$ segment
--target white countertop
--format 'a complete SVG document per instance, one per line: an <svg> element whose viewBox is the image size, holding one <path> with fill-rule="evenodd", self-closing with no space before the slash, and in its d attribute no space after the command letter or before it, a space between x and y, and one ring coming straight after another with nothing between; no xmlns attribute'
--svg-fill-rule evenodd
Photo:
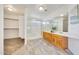
<svg viewBox="0 0 79 59"><path fill-rule="evenodd" d="M79 39L79 36L71 34L72 33L64 32L55 32L52 34L56 34L68 37L70 38ZM51 32L50 31L50 33L51 33Z"/></svg>

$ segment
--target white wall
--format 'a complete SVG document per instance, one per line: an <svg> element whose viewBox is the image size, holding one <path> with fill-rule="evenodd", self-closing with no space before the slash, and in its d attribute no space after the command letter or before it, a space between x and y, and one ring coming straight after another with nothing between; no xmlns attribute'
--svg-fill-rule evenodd
<svg viewBox="0 0 79 59"><path fill-rule="evenodd" d="M0 53L2 56L3 52L3 5L0 4Z"/></svg>
<svg viewBox="0 0 79 59"><path fill-rule="evenodd" d="M19 37L19 19L18 15L14 14L7 14L9 13L6 14L5 12L4 19L5 17L4 22L4 38L6 39L10 38L14 38ZM9 18L9 20L7 19L5 18ZM11 20L12 19L14 20ZM15 20L16 19L18 20ZM10 28L11 28L11 29L10 30ZM12 30L12 28L13 28L13 29Z"/></svg>
<svg viewBox="0 0 79 59"><path fill-rule="evenodd" d="M24 16L19 16L19 37L20 37L24 39L25 32L24 31L25 27L24 29Z"/></svg>
<svg viewBox="0 0 79 59"><path fill-rule="evenodd" d="M8 20L6 19L5 19L4 23L5 31L4 32L5 36L4 37L5 39L10 38L14 38L19 37L24 38L24 16L23 15L11 14L6 13L8 14L6 14L5 12L4 18L11 18ZM5 29L7 28L15 28L13 29ZM10 19L12 19L14 20L10 20ZM16 20L15 21L15 19L16 19Z"/></svg>
<svg viewBox="0 0 79 59"><path fill-rule="evenodd" d="M79 37L79 32L78 34L79 27L79 23L75 24L71 24L71 22L74 22L79 19L75 18L73 16L77 16L77 6L75 6L69 13L69 19L67 20L69 20L68 33L69 35L73 36L73 37L78 39ZM73 18L73 20L71 20L71 17L73 17Z"/></svg>
<svg viewBox="0 0 79 59"><path fill-rule="evenodd" d="M5 13L4 16L4 18L9 18L14 19L18 19L18 15L13 13L9 14L10 13Z"/></svg>
<svg viewBox="0 0 79 59"><path fill-rule="evenodd" d="M70 37L71 35L72 39L68 39L68 44L69 48L74 54L78 54L79 56L79 24L74 24L70 25L71 27L70 28L70 32L68 33Z"/></svg>
<svg viewBox="0 0 79 59"><path fill-rule="evenodd" d="M19 30L18 32L15 28L14 30L10 29L12 30L5 30L4 33L4 38L7 39L11 38L15 38L19 37Z"/></svg>
<svg viewBox="0 0 79 59"><path fill-rule="evenodd" d="M75 8L77 7L73 8L69 14L69 19L67 20L69 20L68 33L69 36L73 38L72 39L68 39L68 45L69 49L73 52L71 53L78 54L79 54L79 23L73 24L69 23L72 21L71 18L73 16L77 16L77 8ZM75 21L77 19L72 19Z"/></svg>
<svg viewBox="0 0 79 59"><path fill-rule="evenodd" d="M24 33L25 31L24 35L25 41L25 46L27 43L27 23L28 11L26 7L24 15Z"/></svg>
<svg viewBox="0 0 79 59"><path fill-rule="evenodd" d="M19 28L19 24L17 23L19 23L17 19L17 21L15 20L9 20L5 19L4 24L4 28Z"/></svg>

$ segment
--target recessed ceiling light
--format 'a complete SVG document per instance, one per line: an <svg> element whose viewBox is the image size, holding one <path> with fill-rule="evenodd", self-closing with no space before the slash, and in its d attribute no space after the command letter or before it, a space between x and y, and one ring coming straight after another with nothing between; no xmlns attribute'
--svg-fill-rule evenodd
<svg viewBox="0 0 79 59"><path fill-rule="evenodd" d="M5 6L9 11L13 11L13 12L17 10L11 5L7 5Z"/></svg>
<svg viewBox="0 0 79 59"><path fill-rule="evenodd" d="M44 21L43 24L46 24Z"/></svg>
<svg viewBox="0 0 79 59"><path fill-rule="evenodd" d="M44 8L43 7L39 7L40 12L41 11L44 11Z"/></svg>
<svg viewBox="0 0 79 59"><path fill-rule="evenodd" d="M43 22L43 24L49 24L49 22Z"/></svg>
<svg viewBox="0 0 79 59"><path fill-rule="evenodd" d="M64 16L62 13L60 16Z"/></svg>
<svg viewBox="0 0 79 59"><path fill-rule="evenodd" d="M10 11L13 11L13 9L8 7L9 12Z"/></svg>

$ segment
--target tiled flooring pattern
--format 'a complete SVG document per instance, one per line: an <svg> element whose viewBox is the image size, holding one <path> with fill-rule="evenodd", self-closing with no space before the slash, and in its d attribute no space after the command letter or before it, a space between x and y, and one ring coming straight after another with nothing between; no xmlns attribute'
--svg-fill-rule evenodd
<svg viewBox="0 0 79 59"><path fill-rule="evenodd" d="M67 53L66 52L62 50L57 48L54 46L50 44L46 41L42 39L37 39L33 40L28 40L28 41L27 45L25 45L21 48L12 54L15 55L67 55Z"/></svg>
<svg viewBox="0 0 79 59"><path fill-rule="evenodd" d="M4 53L5 55L9 55L16 51L17 50L24 45L24 39L17 38L15 39L5 39L4 42Z"/></svg>

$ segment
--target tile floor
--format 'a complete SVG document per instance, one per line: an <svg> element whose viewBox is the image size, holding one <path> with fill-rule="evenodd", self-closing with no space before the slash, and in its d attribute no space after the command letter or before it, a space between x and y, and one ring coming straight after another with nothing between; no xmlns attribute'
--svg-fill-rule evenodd
<svg viewBox="0 0 79 59"><path fill-rule="evenodd" d="M63 50L59 49L56 47L50 44L46 41L42 39L37 39L33 40L28 40L28 41L27 45L25 45L21 48L13 53L13 55L67 55L68 53Z"/></svg>

